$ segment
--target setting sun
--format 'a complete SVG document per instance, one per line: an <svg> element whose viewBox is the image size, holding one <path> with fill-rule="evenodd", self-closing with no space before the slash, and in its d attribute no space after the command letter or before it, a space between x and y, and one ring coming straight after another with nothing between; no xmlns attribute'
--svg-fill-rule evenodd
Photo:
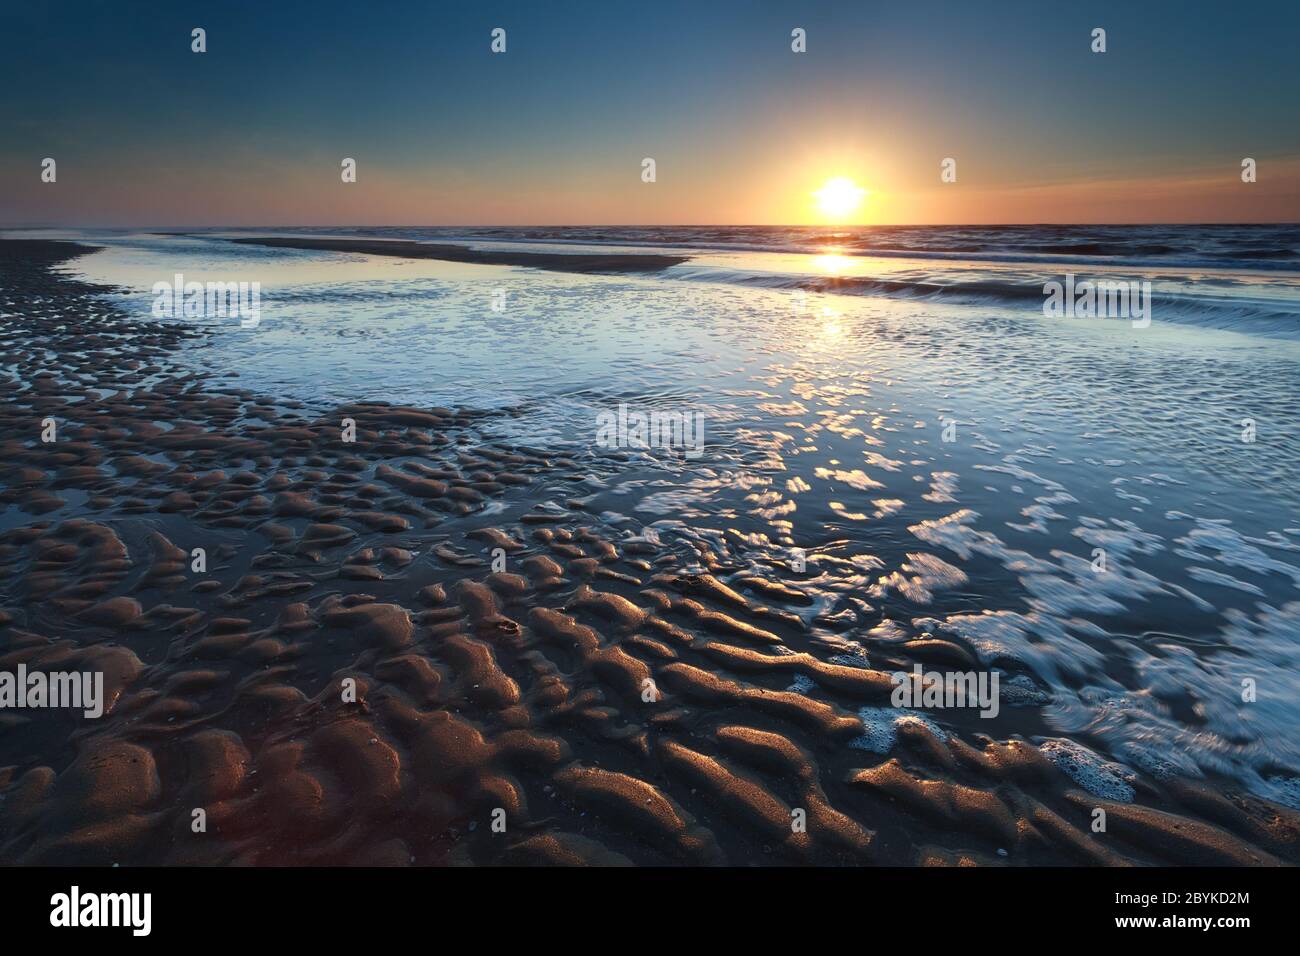
<svg viewBox="0 0 1300 956"><path fill-rule="evenodd" d="M839 218L847 216L857 210L866 194L866 190L858 186L846 177L836 177L827 181L820 190L813 193L821 212L828 217Z"/></svg>

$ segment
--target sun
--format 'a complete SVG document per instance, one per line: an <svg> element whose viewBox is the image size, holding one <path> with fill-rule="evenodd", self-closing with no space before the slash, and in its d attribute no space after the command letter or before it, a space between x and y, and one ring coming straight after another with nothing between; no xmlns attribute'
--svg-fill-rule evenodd
<svg viewBox="0 0 1300 956"><path fill-rule="evenodd" d="M842 218L851 214L859 208L867 191L845 177L835 177L828 180L821 189L814 192L820 211L826 216L832 218Z"/></svg>

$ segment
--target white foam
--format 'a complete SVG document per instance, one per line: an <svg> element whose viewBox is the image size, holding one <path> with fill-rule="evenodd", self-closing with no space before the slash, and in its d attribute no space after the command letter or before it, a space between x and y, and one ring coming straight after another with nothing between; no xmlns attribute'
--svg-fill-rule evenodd
<svg viewBox="0 0 1300 956"><path fill-rule="evenodd" d="M889 753L897 742L898 727L905 723L916 723L922 725L940 740L947 740L947 735L931 718L915 711L891 707L863 707L858 713L864 725L864 735L849 742L848 746L883 755Z"/></svg>
<svg viewBox="0 0 1300 956"><path fill-rule="evenodd" d="M1046 738L1037 745L1046 758L1058 767L1078 785L1095 796L1126 803L1132 802L1136 792L1130 783L1136 776L1125 767L1106 761L1094 752L1075 742L1061 738Z"/></svg>

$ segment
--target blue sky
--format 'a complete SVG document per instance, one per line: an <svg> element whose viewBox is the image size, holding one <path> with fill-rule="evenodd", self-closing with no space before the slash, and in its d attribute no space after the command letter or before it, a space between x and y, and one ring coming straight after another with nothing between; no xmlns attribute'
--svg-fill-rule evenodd
<svg viewBox="0 0 1300 956"><path fill-rule="evenodd" d="M1111 214L1144 199L1147 218L1299 218L1295 174L1300 156L1300 4L958 2L527 2L61 2L50 0L0 12L0 65L9 93L0 104L0 223L171 225L301 223L794 222L809 212L807 194L829 175L847 174L875 194L881 221L1063 221L1049 212L1085 208L1090 194ZM1252 192L1230 191L1244 156L1260 160L1260 181ZM958 158L958 189L938 188L937 162ZM358 182L344 187L337 172L343 156L358 159ZM58 183L41 184L38 164L47 155L58 160ZM650 155L659 166L653 187L639 181L640 160ZM790 52L790 29L807 30L808 53ZM507 53L490 53L490 30L507 29ZM206 28L208 53L191 53L190 30ZM1090 30L1107 29L1107 53L1090 52Z"/></svg>

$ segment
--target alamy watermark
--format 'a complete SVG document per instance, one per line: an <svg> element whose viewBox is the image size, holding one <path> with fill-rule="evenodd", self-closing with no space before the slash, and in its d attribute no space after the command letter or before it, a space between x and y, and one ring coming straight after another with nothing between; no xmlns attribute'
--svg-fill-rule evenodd
<svg viewBox="0 0 1300 956"><path fill-rule="evenodd" d="M604 410L597 415L597 446L615 450L620 448L678 450L687 458L698 458L704 451L704 412L654 409L648 411L630 410L626 403L620 403L616 411Z"/></svg>
<svg viewBox="0 0 1300 956"><path fill-rule="evenodd" d="M978 707L982 718L996 718L1000 709L999 696L1000 676L998 672L927 672L916 662L911 673L899 671L892 674L891 678L895 686L891 694L891 704L901 708L952 708Z"/></svg>
<svg viewBox="0 0 1300 956"><path fill-rule="evenodd" d="M83 891L75 883L67 893L56 893L50 898L51 911L49 921L51 926L57 928L104 927L130 928L134 937L150 936L152 894L147 892L96 893Z"/></svg>
<svg viewBox="0 0 1300 956"><path fill-rule="evenodd" d="M1043 287L1044 300L1042 313L1049 318L1119 318L1130 319L1134 328L1147 328L1151 321L1151 285L1149 281L1125 280L1083 280L1077 282L1073 273L1066 273L1064 283L1053 280L1045 283Z"/></svg>
<svg viewBox="0 0 1300 956"><path fill-rule="evenodd" d="M157 318L239 318L241 327L247 329L256 328L260 321L260 282L185 282L183 274L176 273L173 282L161 281L153 284L152 293L155 297L152 313Z"/></svg>
<svg viewBox="0 0 1300 956"><path fill-rule="evenodd" d="M16 673L0 672L0 709L53 708L81 709L87 718L97 718L103 715L103 672L56 672L28 671L26 664L18 663Z"/></svg>

